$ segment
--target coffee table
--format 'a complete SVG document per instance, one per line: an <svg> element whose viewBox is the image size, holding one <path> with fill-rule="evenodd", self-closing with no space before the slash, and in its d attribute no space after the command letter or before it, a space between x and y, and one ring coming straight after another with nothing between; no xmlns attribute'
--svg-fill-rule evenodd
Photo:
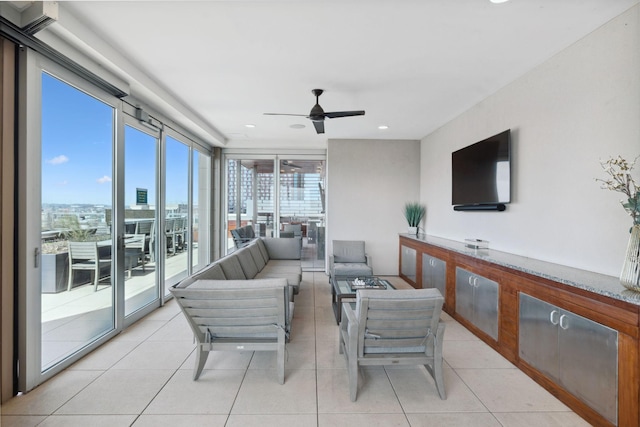
<svg viewBox="0 0 640 427"><path fill-rule="evenodd" d="M351 285L356 277L339 276L337 277L331 277L332 306L337 323L339 324L341 320L342 308L342 303L354 303L355 301L357 290L354 290ZM379 286L368 286L363 289L377 289L396 290L389 281L372 276L360 277L364 280L371 281Z"/></svg>

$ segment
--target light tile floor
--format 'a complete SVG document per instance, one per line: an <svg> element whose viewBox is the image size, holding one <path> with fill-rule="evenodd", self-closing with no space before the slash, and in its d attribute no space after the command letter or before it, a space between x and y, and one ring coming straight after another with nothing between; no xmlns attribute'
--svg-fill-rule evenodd
<svg viewBox="0 0 640 427"><path fill-rule="evenodd" d="M62 373L25 395L14 398L1 407L1 426L190 426L264 427L347 426L523 426L589 426L582 419L445 313L442 317L447 324L444 347L446 400L440 400L432 380L422 367L377 367L363 370L364 379L356 402L350 402L345 362L337 347L338 331L330 304L330 290L326 274L319 272L304 272L300 294L296 298L292 337L287 349L285 385L277 384L274 354L269 352L219 353L211 354L200 379L194 382L191 378L194 360L192 335L175 302L171 301ZM389 278L398 287L409 287L400 278Z"/></svg>

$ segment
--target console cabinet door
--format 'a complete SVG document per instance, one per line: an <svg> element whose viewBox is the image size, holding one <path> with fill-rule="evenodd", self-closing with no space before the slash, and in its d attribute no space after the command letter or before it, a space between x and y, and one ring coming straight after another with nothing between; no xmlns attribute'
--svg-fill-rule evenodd
<svg viewBox="0 0 640 427"><path fill-rule="evenodd" d="M497 282L478 276L473 276L474 290L475 323L477 327L485 332L494 339L498 340L498 308L499 286Z"/></svg>
<svg viewBox="0 0 640 427"><path fill-rule="evenodd" d="M422 255L422 284L423 288L437 288L445 299L446 302L446 261L424 254Z"/></svg>
<svg viewBox="0 0 640 427"><path fill-rule="evenodd" d="M481 330L496 340L498 340L498 311L499 283L474 274L460 267L456 267L456 312L464 317Z"/></svg>
<svg viewBox="0 0 640 427"><path fill-rule="evenodd" d="M417 280L417 264L417 255L416 250L403 245L401 248L401 273L408 278L415 284Z"/></svg>
<svg viewBox="0 0 640 427"><path fill-rule="evenodd" d="M559 382L569 391L578 397L614 424L617 424L617 385L618 381L617 370L618 338L617 331L570 312L562 311L558 324L559 336Z"/></svg>
<svg viewBox="0 0 640 427"><path fill-rule="evenodd" d="M561 313L555 306L520 292L519 307L519 357L540 372L554 379L558 377L558 330L557 326Z"/></svg>
<svg viewBox="0 0 640 427"><path fill-rule="evenodd" d="M472 274L469 272L459 267L456 267L456 290L455 307L456 313L473 323L474 323L473 294L474 286L473 288Z"/></svg>
<svg viewBox="0 0 640 427"><path fill-rule="evenodd" d="M534 368L543 373L598 412L613 424L617 424L618 391L617 387L618 381L617 365L618 357L618 334L615 330L520 292L519 311L519 357Z"/></svg>

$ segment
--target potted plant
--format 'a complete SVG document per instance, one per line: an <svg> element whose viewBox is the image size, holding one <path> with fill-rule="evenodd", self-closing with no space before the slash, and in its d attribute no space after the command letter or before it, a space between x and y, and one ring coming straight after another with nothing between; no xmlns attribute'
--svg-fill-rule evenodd
<svg viewBox="0 0 640 427"><path fill-rule="evenodd" d="M417 235L418 233L419 226L426 212L426 207L418 202L409 202L405 204L404 210L404 214L409 226L408 234L413 234Z"/></svg>
<svg viewBox="0 0 640 427"><path fill-rule="evenodd" d="M640 292L640 187L633 178L632 171L636 162L640 156L631 162L626 160L620 156L614 158L610 158L606 161L600 162L605 172L609 175L609 179L595 179L603 184L601 188L623 193L625 197L620 202L622 206L632 219L632 225L626 254L620 278L622 285L633 291Z"/></svg>

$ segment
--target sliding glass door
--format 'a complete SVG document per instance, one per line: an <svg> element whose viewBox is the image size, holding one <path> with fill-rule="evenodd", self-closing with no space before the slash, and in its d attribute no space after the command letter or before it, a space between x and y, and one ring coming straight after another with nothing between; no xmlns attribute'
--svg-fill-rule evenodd
<svg viewBox="0 0 640 427"><path fill-rule="evenodd" d="M128 316L155 301L159 299L159 288L156 276L157 255L158 251L156 195L158 153L160 133L158 129L143 127L129 119L124 131L124 223L125 231L123 243L124 247L124 258L123 271L125 278L125 316Z"/></svg>
<svg viewBox="0 0 640 427"><path fill-rule="evenodd" d="M237 230L247 225L252 225L255 235L273 237L278 230L274 228L275 218L274 159L253 159L228 159L227 164L227 214L225 223L227 236L225 241L227 252L233 251L238 247L243 236L238 237Z"/></svg>
<svg viewBox="0 0 640 427"><path fill-rule="evenodd" d="M211 153L209 149L157 120L143 122L137 118L136 109L26 49L21 86L24 102L20 118L18 161L19 225L18 235L19 329L19 391L28 391L102 344L129 325L163 304L169 287L192 272L206 266L210 259Z"/></svg>
<svg viewBox="0 0 640 427"><path fill-rule="evenodd" d="M238 237L236 229L250 224L254 230L255 235L265 237L291 237L300 239L302 252L302 267L306 270L323 270L325 255L325 205L324 200L325 178L325 155L305 156L252 156L237 154L226 154L227 199L226 236L224 241L228 253L238 248L242 236Z"/></svg>
<svg viewBox="0 0 640 427"><path fill-rule="evenodd" d="M164 227L165 235L164 257L165 261L164 276L165 292L168 296L170 286L187 276L189 263L189 245L191 232L189 218L189 173L190 153L189 146L183 143L176 138L168 135L165 140L166 161L165 166L165 223Z"/></svg>
<svg viewBox="0 0 640 427"><path fill-rule="evenodd" d="M37 182L24 192L29 198L28 210L22 216L27 223L31 220L35 227L28 227L24 235L22 252L30 255L22 262L21 276L26 278L26 283L38 284L38 288L31 285L25 287L21 294L27 309L27 327L37 325L28 331L28 338L21 347L21 352L28 353L28 361L21 367L32 374L22 382L31 385L39 381L40 376L62 361L82 351L116 329L115 302L117 279L112 273L116 261L115 238L107 218L107 211L113 206L114 182L114 154L116 111L108 96L101 98L47 72L41 71L29 80L41 91L39 110L40 140L30 139L21 153L21 162L29 173L22 183ZM38 276L38 280L31 282L28 277ZM35 217L34 212L40 212L39 219Z"/></svg>
<svg viewBox="0 0 640 427"><path fill-rule="evenodd" d="M324 207L325 165L325 160L306 160L305 159L280 159L279 192L279 214L280 236L300 236L302 246L301 260L303 270L323 270L325 255L325 211Z"/></svg>

